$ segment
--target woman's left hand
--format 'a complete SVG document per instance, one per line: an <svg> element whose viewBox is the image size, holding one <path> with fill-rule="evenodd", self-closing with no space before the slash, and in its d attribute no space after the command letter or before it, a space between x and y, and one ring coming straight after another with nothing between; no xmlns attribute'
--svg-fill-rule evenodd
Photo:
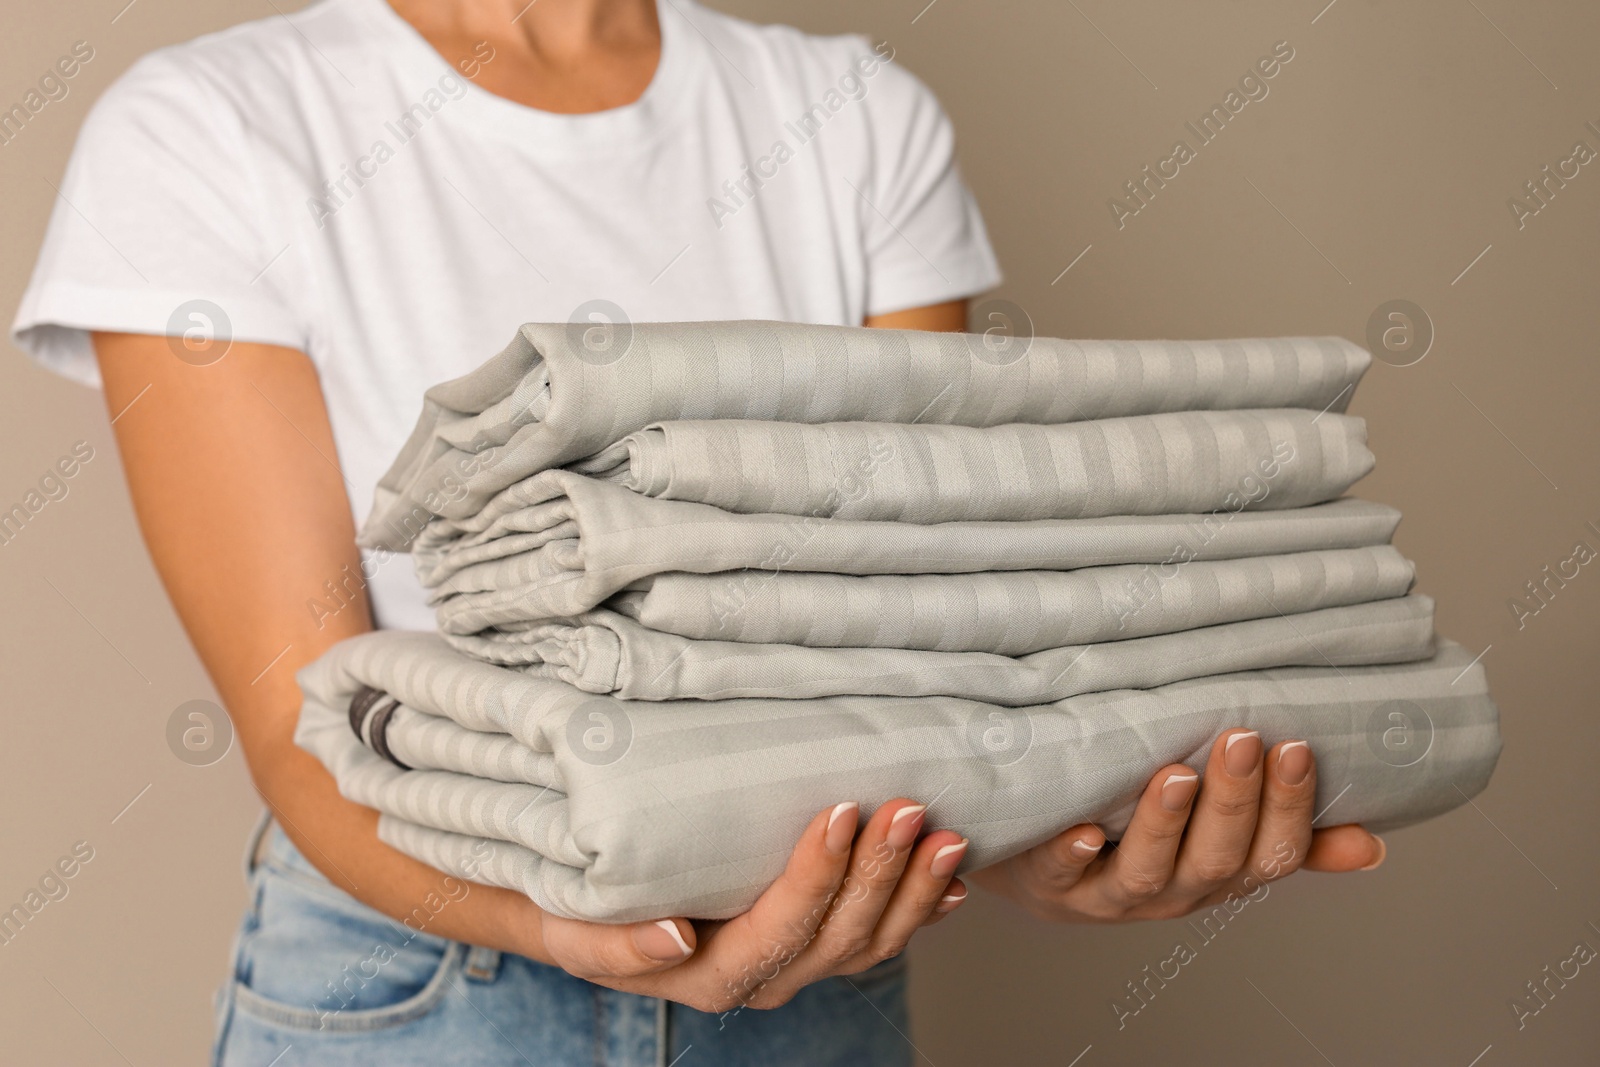
<svg viewBox="0 0 1600 1067"><path fill-rule="evenodd" d="M1286 740L1264 755L1258 734L1237 728L1223 733L1214 744L1202 784L1192 769L1178 764L1161 769L1149 783L1121 841L1108 849L1102 831L1090 824L1076 826L1020 855L967 876L968 880L1014 900L1037 918L1073 922L1116 922L1175 918L1223 900L1231 893L1243 894L1301 868L1328 871L1371 869L1384 860L1385 844L1357 825L1312 831L1317 771L1308 743Z"/></svg>

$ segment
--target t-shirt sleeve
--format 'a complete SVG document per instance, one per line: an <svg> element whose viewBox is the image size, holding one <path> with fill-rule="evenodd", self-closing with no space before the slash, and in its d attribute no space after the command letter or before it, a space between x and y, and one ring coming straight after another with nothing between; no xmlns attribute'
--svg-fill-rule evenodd
<svg viewBox="0 0 1600 1067"><path fill-rule="evenodd" d="M305 328L267 269L282 250L271 247L258 230L262 215L239 120L174 57L159 51L141 59L107 90L87 117L60 185L39 257L11 328L14 342L45 367L86 384L100 384L88 330L235 338L305 349Z"/></svg>
<svg viewBox="0 0 1600 1067"><path fill-rule="evenodd" d="M866 199L864 239L867 259L867 314L881 314L971 296L996 286L1002 278L978 206L963 180L957 162L953 126L931 90L897 60L885 62L867 81L866 110L871 161L870 189L859 190Z"/></svg>

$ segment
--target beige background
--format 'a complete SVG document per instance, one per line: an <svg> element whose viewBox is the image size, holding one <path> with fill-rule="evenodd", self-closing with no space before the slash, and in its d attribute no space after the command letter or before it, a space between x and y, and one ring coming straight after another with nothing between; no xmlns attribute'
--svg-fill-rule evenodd
<svg viewBox="0 0 1600 1067"><path fill-rule="evenodd" d="M1391 837L1389 863L1373 874L1295 877L1249 907L1121 1032L1110 1006L1129 981L1195 935L1181 924L1044 929L983 898L915 945L916 1046L933 1063L1593 1064L1600 1035L1600 966L1588 966L1519 1032L1508 1002L1582 940L1600 949L1600 793L1595 772L1600 566L1587 567L1520 631L1506 601L1581 538L1600 550L1596 398L1600 166L1590 165L1520 231L1505 200L1600 126L1600 7L1582 2L1316 0L1186 3L896 1L871 5L723 1L740 15L884 37L944 100L1008 279L1000 295L1026 307L1039 333L1082 337L1196 337L1331 332L1362 340L1374 308L1400 297L1426 309L1438 338L1416 366L1374 365L1353 407L1369 419L1379 467L1359 491L1406 511L1399 541L1439 604L1439 628L1484 656L1504 717L1506 748L1496 780L1475 805ZM76 840L91 843L95 857L0 956L0 1059L19 1064L201 1063L243 893L237 854L257 808L237 750L212 767L185 766L167 749L165 725L179 703L213 695L142 552L99 396L34 369L13 349L0 361L0 501L7 508L81 438L97 455L0 556L6 719L0 754L0 906L9 909ZM90 40L97 57L0 155L0 303L9 317L23 286L77 127L94 96L141 52L242 20L272 16L276 5L239 0L10 5L0 49L0 101L17 99L74 40ZM1280 39L1296 56L1230 127L1119 232L1106 203Z"/></svg>

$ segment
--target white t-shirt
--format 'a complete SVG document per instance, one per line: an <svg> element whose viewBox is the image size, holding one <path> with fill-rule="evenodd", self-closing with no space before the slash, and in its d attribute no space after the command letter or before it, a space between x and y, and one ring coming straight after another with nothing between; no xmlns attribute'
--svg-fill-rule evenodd
<svg viewBox="0 0 1600 1067"><path fill-rule="evenodd" d="M469 80L494 54L486 43L453 67L382 0L323 0L293 15L254 22L145 56L108 90L84 122L34 274L13 324L13 339L42 364L91 385L98 381L87 329L181 335L192 329L304 350L317 366L357 523L370 510L373 488L412 428L426 387L467 372L501 349L522 322L615 317L617 307L633 322L759 318L856 325L866 316L974 295L1000 280L980 216L955 167L952 126L922 83L862 37L813 37L784 26L755 26L683 0L660 3L662 59L649 87L635 104L584 116L541 112L491 94ZM406 557L365 568L378 625L431 630L434 621Z"/></svg>

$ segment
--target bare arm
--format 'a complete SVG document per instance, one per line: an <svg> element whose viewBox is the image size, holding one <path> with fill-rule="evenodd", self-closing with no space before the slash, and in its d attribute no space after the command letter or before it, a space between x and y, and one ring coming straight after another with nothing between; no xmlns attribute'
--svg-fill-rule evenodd
<svg viewBox="0 0 1600 1067"><path fill-rule="evenodd" d="M377 813L343 799L322 764L292 742L301 700L294 674L336 642L372 628L364 592L346 608L318 620L306 605L311 598L326 599L323 584L360 571L353 524L318 379L310 360L298 351L257 344L235 344L219 362L197 367L176 358L163 337L101 333L94 338L111 412L132 404L114 427L144 540L175 608L232 717L256 787L297 847L329 880L383 913L402 918L440 886L443 875L377 841ZM428 932L523 954L538 954L540 911L525 897L502 889L474 886L466 898L437 914Z"/></svg>
<svg viewBox="0 0 1600 1067"><path fill-rule="evenodd" d="M962 332L967 329L968 300L963 299L867 317L864 322L864 326L880 328Z"/></svg>

